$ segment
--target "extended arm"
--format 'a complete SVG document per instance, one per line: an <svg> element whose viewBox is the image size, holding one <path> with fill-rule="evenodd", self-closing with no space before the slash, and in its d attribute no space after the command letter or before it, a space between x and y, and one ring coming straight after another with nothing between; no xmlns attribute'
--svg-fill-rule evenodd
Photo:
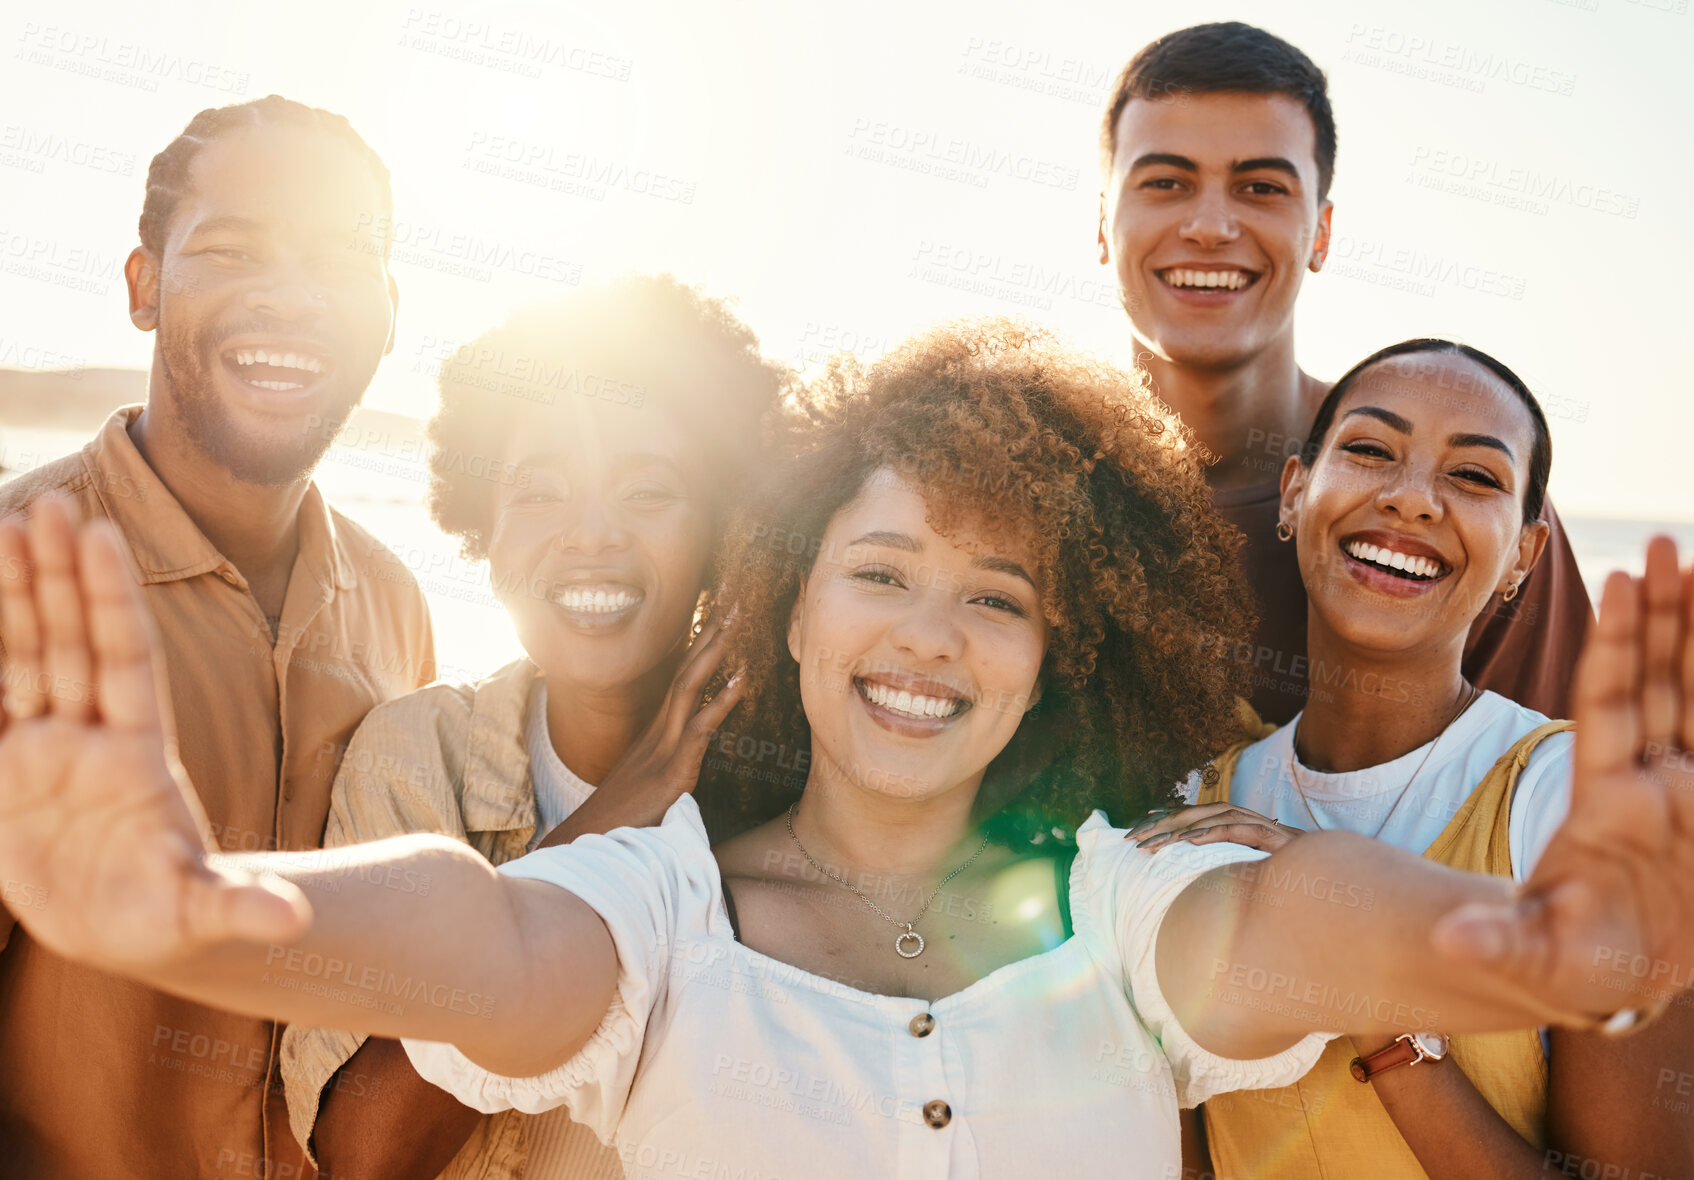
<svg viewBox="0 0 1694 1180"><path fill-rule="evenodd" d="M116 963L117 968L148 984L218 1007L289 1021L453 1043L494 1072L525 1077L566 1061L587 1040L611 1001L616 975L616 953L598 914L568 892L544 883L501 876L473 850L442 836L414 835L335 851L207 857L207 872L222 878L223 889L257 887L235 883L270 877L297 885L310 905L309 919L298 937L269 939L221 927L215 912L171 954ZM409 873L428 878L432 888L426 898L395 887Z"/></svg>
<svg viewBox="0 0 1694 1180"><path fill-rule="evenodd" d="M38 502L26 530L15 521L0 523L0 624L6 637L8 672L0 732L0 878L30 886L47 903L13 914L47 948L198 1001L284 1020L452 1042L485 1067L516 1076L538 1073L567 1059L590 1036L614 994L617 955L601 919L580 900L552 885L500 876L472 850L442 837L412 836L373 845L324 852L217 856L208 854L203 815L177 761L148 617L112 526L97 520L77 535L67 505L50 499ZM390 886L409 872L428 875L434 885L426 898Z"/></svg>
<svg viewBox="0 0 1694 1180"><path fill-rule="evenodd" d="M1613 575L1576 680L1577 724L1571 811L1521 890L1501 879L1458 873L1350 833L1304 835L1260 862L1212 870L1182 892L1162 925L1156 952L1160 983L1186 1027L1203 1046L1230 1057L1261 1057L1286 1047L1313 1028L1376 1037L1424 1028L1456 1033L1543 1024L1580 1026L1622 1007L1657 1008L1685 985L1694 959L1694 737L1694 576L1678 572L1674 545L1661 538L1650 546L1644 579Z"/></svg>

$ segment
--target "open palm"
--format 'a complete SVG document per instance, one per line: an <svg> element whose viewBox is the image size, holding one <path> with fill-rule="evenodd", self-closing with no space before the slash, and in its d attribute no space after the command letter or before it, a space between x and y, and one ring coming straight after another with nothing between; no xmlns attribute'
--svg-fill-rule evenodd
<svg viewBox="0 0 1694 1180"><path fill-rule="evenodd" d="M1675 999L1694 977L1694 572L1680 573L1674 543L1659 537L1649 545L1645 574L1640 580L1614 573L1604 587L1597 625L1589 636L1575 680L1575 744L1571 810L1512 906L1468 907L1449 916L1436 930L1437 947L1456 957L1488 965L1498 979L1567 1024L1574 1014L1639 1008L1647 1013Z"/></svg>
<svg viewBox="0 0 1694 1180"><path fill-rule="evenodd" d="M289 940L309 923L309 908L292 886L249 880L208 864L202 813L177 760L150 617L127 567L120 538L107 521L78 527L67 503L47 498L36 504L26 525L15 519L0 523L0 636L5 640L4 694L0 717L0 878L43 901L15 915L32 937L59 953L119 970L180 961L220 939Z"/></svg>

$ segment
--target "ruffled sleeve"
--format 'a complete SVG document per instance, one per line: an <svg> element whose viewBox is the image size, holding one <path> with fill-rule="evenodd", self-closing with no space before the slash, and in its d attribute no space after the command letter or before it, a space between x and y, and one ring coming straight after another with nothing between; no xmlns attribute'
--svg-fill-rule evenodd
<svg viewBox="0 0 1694 1180"><path fill-rule="evenodd" d="M659 828L619 828L607 834L584 836L568 846L546 848L498 866L502 874L548 882L572 893L600 914L613 939L618 957L617 992L594 1034L575 1057L543 1075L521 1079L499 1075L478 1066L451 1045L406 1039L402 1044L419 1075L485 1114L514 1108L531 1114L565 1105L573 1119L592 1128L603 1142L610 1142L629 1095L652 1013L665 999L672 948L679 934L703 935L720 890L718 872L697 807L686 794L673 804Z"/></svg>
<svg viewBox="0 0 1694 1180"><path fill-rule="evenodd" d="M1078 830L1079 862L1074 878L1072 903L1077 931L1088 941L1097 958L1120 971L1130 1000L1170 1064L1180 1107L1194 1107L1213 1095L1231 1091L1280 1088L1297 1080L1313 1066L1333 1034L1313 1032L1288 1049L1264 1059L1241 1060L1222 1057L1201 1047L1183 1028L1159 986L1155 961L1157 934L1176 897L1199 876L1221 865L1264 858L1264 852L1229 843L1195 845L1179 842L1152 853L1140 850L1098 812Z"/></svg>

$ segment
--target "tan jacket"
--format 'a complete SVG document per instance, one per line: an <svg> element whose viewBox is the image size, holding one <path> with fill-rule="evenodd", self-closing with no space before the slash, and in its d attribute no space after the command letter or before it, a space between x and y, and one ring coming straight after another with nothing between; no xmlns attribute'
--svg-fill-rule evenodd
<svg viewBox="0 0 1694 1180"><path fill-rule="evenodd" d="M539 822L524 728L530 691L539 671L528 659L520 659L474 685L432 685L373 710L354 736L334 785L323 846L334 847L412 833L437 833L461 840L496 865L524 854ZM309 1144L324 1088L365 1040L342 1030L290 1027L282 1042L282 1074L294 1133L302 1144ZM441 1176L446 1180L517 1180L525 1175L531 1128L537 1117L510 1111L486 1117ZM571 1178L623 1177L613 1152L584 1132L565 1174ZM368 1085L371 1079L341 1079L354 1087Z"/></svg>

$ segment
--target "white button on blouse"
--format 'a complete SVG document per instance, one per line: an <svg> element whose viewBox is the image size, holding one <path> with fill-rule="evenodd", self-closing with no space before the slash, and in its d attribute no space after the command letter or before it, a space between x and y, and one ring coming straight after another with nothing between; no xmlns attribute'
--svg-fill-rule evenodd
<svg viewBox="0 0 1694 1180"><path fill-rule="evenodd" d="M592 1039L574 1059L537 1078L507 1078L487 1072L447 1044L404 1042L419 1074L476 1109L538 1112L562 1105L616 1148L629 1177L766 1179L812 1177L939 1178L1121 1175L1165 1179L1181 1172L1177 1110L1219 1092L1288 1085L1312 1067L1328 1037L1315 1033L1277 1056L1253 1061L1223 1059L1197 1046L1179 1026L1157 985L1153 951L1160 921L1182 888L1208 868L1264 855L1238 845L1174 845L1155 854L1139 851L1097 813L1080 829L1070 888L1075 935L1054 950L1011 964L936 1002L866 993L779 962L736 941L723 906L721 880L693 799L684 795L657 828L625 829L543 850L499 866L502 873L551 882L579 896L603 917L619 952L618 994Z"/></svg>

